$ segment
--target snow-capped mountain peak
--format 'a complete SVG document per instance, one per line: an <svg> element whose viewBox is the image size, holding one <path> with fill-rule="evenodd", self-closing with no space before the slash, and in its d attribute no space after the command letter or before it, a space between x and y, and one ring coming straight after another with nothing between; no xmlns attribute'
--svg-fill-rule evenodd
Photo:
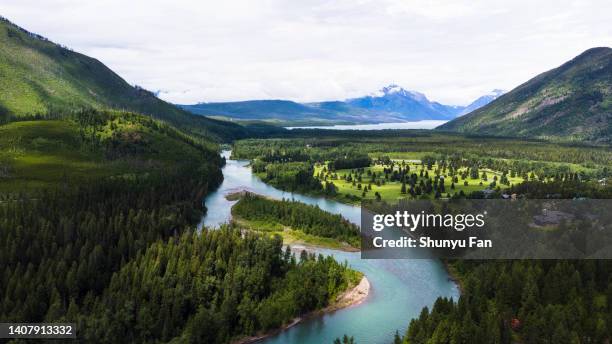
<svg viewBox="0 0 612 344"><path fill-rule="evenodd" d="M382 97L396 95L407 97L409 97L417 101L428 101L427 97L422 93L405 89L400 86L396 84L391 84L382 88L376 92L370 94L371 97Z"/></svg>

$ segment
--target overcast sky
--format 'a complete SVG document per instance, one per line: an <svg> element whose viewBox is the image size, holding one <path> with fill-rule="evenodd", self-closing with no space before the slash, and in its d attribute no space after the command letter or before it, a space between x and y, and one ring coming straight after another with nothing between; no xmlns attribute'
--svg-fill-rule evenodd
<svg viewBox="0 0 612 344"><path fill-rule="evenodd" d="M534 1L491 1L325 0L247 0L241 1L161 0L0 0L0 14L24 28L100 60L129 82L159 93L160 98L178 103L256 99L287 99L299 101L319 101L362 96L392 83L425 93L429 98L448 104L465 104L495 88L511 89L539 73L557 66L590 47L612 45L612 1Z"/></svg>

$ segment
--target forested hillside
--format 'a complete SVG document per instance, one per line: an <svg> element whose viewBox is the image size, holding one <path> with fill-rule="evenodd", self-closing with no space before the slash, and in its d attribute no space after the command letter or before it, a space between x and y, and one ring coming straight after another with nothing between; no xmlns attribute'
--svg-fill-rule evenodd
<svg viewBox="0 0 612 344"><path fill-rule="evenodd" d="M589 49L561 66L541 74L528 81L481 108L438 127L438 129L470 133L511 136L551 138L558 140L572 140L608 143L612 142L612 49L607 47Z"/></svg>
<svg viewBox="0 0 612 344"><path fill-rule="evenodd" d="M126 110L154 116L187 131L223 140L238 138L247 136L247 129L238 125L191 114L157 98L154 94L138 86L133 87L99 61L56 44L36 34L31 33L11 23L4 18L0 18L0 123L6 122L15 117L60 115L68 111L83 108L90 108Z"/></svg>
<svg viewBox="0 0 612 344"><path fill-rule="evenodd" d="M0 259L2 263L0 316L4 321L25 322L76 322L80 338L89 342L164 342L179 338L191 342L210 342L221 343L275 328L304 313L324 307L359 278L355 272L329 258L303 256L298 259L288 251L283 252L281 238L255 235L242 236L240 231L229 228L218 231L194 230L204 211L202 198L222 181L220 168L223 163L213 143L183 133L165 124L139 114L91 110L79 110L58 120L17 121L0 126Z"/></svg>

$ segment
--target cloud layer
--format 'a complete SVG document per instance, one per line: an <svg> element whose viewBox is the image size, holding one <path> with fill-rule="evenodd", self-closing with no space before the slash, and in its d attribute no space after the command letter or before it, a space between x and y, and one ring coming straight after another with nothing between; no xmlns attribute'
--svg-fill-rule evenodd
<svg viewBox="0 0 612 344"><path fill-rule="evenodd" d="M2 0L0 14L19 25L75 50L99 59L131 83L159 92L160 98L179 103L257 99L289 99L299 101L317 101L362 96L390 83L395 83L427 94L429 98L449 104L465 104L495 88L510 89L539 73L555 67L590 47L612 45L612 25L608 24L612 6L611 1L438 1L364 0L314 1L243 0L237 1L163 0L88 0Z"/></svg>

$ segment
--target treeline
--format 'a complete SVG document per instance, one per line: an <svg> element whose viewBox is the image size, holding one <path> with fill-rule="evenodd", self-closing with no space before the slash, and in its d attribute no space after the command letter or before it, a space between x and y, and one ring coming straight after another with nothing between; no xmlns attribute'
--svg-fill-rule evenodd
<svg viewBox="0 0 612 344"><path fill-rule="evenodd" d="M581 182L578 180L558 180L547 183L535 180L537 181L527 181L509 188L507 192L519 194L531 199L545 199L549 198L560 199L568 199L584 197L595 199L612 199L612 185L607 183L603 185L597 181Z"/></svg>
<svg viewBox="0 0 612 344"><path fill-rule="evenodd" d="M263 156L282 156L286 154L299 155L300 161L323 162L331 161L347 156L361 156L365 155L378 156L393 155L396 159L414 153L434 156L438 160L447 160L460 159L471 165L476 162L483 167L499 170L519 170L541 171L538 175L553 175L557 173L582 173L585 177L600 178L610 174L612 154L608 146L593 146L575 143L550 143L546 141L489 137L475 137L458 134L414 131L378 131L380 132L357 131L353 133L349 131L324 131L318 132L293 130L284 138L237 141L234 145L233 155L239 158L254 159ZM580 164L584 168L578 168L573 164Z"/></svg>
<svg viewBox="0 0 612 344"><path fill-rule="evenodd" d="M323 187L318 179L314 178L314 169L313 165L307 162L266 163L257 159L252 164L252 171L261 177L263 181L281 189L290 191L311 192L322 191Z"/></svg>
<svg viewBox="0 0 612 344"><path fill-rule="evenodd" d="M328 165L329 170L351 169L367 167L371 165L371 159L366 155L357 155L350 157L346 156L337 158L329 162Z"/></svg>
<svg viewBox="0 0 612 344"><path fill-rule="evenodd" d="M481 262L458 261L450 264L460 277L462 293L458 302L442 298L438 299L431 310L424 308L417 319L412 320L402 342L411 344L466 343L555 343L607 343L612 337L612 265L607 261L588 260L584 261L545 261Z"/></svg>
<svg viewBox="0 0 612 344"><path fill-rule="evenodd" d="M336 239L348 243L354 247L360 247L360 232L358 227L345 219L341 215L331 214L326 212L315 206L307 205L296 201L286 200L277 201L269 199L249 193L245 193L238 203L233 206L232 212L242 218L249 220L262 220L281 224L303 232L307 234L323 237Z"/></svg>
<svg viewBox="0 0 612 344"><path fill-rule="evenodd" d="M251 139L236 142L233 147L232 156L239 159L248 159L271 163L302 162L310 162L310 163L330 161L329 167L333 169L340 169L366 167L371 164L371 160L368 155L363 153L353 147L335 146L329 146L324 150L299 140L295 142L291 141L274 139L264 140Z"/></svg>

